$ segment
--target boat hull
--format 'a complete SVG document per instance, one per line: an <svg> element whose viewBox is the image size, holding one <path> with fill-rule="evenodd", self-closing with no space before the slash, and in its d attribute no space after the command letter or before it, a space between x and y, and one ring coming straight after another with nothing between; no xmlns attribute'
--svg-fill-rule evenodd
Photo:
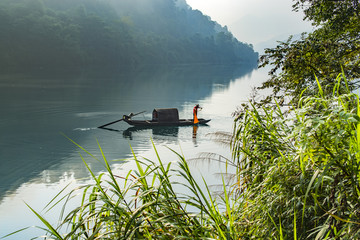
<svg viewBox="0 0 360 240"><path fill-rule="evenodd" d="M162 126L182 126L201 125L208 123L211 120L209 119L198 119L199 121L199 123L195 124L193 123L193 119L181 119L178 121L166 122L162 122L150 120L138 120L124 119L124 121L133 126L149 127Z"/></svg>

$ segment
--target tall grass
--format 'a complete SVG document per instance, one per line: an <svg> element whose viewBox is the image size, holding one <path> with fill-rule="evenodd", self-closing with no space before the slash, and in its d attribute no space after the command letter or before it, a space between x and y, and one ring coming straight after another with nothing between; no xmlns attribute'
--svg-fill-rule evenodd
<svg viewBox="0 0 360 240"><path fill-rule="evenodd" d="M46 227L47 235L52 239L235 239L237 234L234 227L236 223L233 210L236 206L236 202L232 199L224 182L224 189L225 195L215 200L205 182L200 183L196 182L184 157L174 151L174 155L178 160L176 169L171 163L164 164L154 147L157 157L156 162L146 159L140 159L134 154L133 160L136 164L136 169L130 170L126 176L117 176L112 170L99 144L99 148L107 172L96 176L84 160L93 179L94 183L82 187L82 196L81 204L65 216L59 226L54 227L29 206L34 213L39 217ZM55 204L65 204L75 195L75 191L64 197L58 196L63 201L53 200ZM180 187L188 189L187 191L175 192ZM78 145L82 149L88 154L92 155ZM177 181L180 176L182 181ZM226 208L225 212L219 211ZM49 208L54 207L49 204Z"/></svg>
<svg viewBox="0 0 360 240"><path fill-rule="evenodd" d="M247 206L240 215L239 222L241 238L312 239L360 239L360 229L359 183L360 175L360 125L359 96L348 91L346 79L340 74L332 94L324 94L318 81L319 95L300 99L297 108L292 108L289 114L285 115L283 110L278 104L274 107L266 106L260 109L253 106L243 111L236 120L232 145L234 159L238 166L238 182L239 190L242 194L241 202ZM338 94L340 88L345 89L347 94Z"/></svg>
<svg viewBox="0 0 360 240"><path fill-rule="evenodd" d="M318 95L300 99L298 105L285 110L277 104L270 106L265 104L260 108L251 103L236 118L231 143L233 156L227 166L236 168L235 184L228 188L223 176L223 194L215 199L205 181L197 182L192 174L188 163L183 156L174 152L178 163L164 163L154 148L157 158L153 161L149 159L140 159L134 154L136 169L130 170L126 176L117 176L112 170L99 144L106 172L97 176L91 170L84 161L95 183L82 187L82 200L79 206L63 217L59 226L53 227L41 216L34 211L45 225L49 236L54 239L296 239L360 239L360 151L360 111L359 96L348 91L346 79L339 75L336 85L331 94L324 93L318 80ZM68 196L52 201L56 204L66 204L75 192L71 192ZM178 192L179 186L188 190ZM87 154L91 154L79 146ZM348 94L338 94L344 91Z"/></svg>

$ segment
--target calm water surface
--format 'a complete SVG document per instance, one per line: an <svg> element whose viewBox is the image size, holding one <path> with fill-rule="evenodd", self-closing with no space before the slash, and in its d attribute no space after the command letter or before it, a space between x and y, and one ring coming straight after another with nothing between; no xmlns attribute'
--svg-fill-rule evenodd
<svg viewBox="0 0 360 240"><path fill-rule="evenodd" d="M130 144L137 156L156 160L151 141L155 143L163 162L176 161L176 157L167 147L171 148L181 153L188 159L196 158L201 152L214 152L229 157L230 151L211 140L209 133L221 131L231 132L233 119L231 115L240 104L248 99L252 87L257 86L266 79L266 71L243 67L225 66L184 66L178 67L144 68L125 70L112 74L100 72L71 75L58 74L54 75L44 74L6 75L0 76L0 237L25 227L34 226L43 226L27 207L24 202L43 214L50 222L57 223L60 210L54 209L47 213L42 211L46 204L68 183L71 189L88 182L90 177L79 155L81 153L94 172L99 173L104 170L102 164L85 154L65 137L70 138L96 156L101 158L98 141L117 174L124 174L134 166L131 161L118 161L131 158L132 154ZM210 124L198 128L196 138L193 138L193 127L160 128L140 130L132 128L123 121L110 126L114 131L98 129L97 126L119 119L125 114L147 111L143 114L137 115L136 119L150 119L152 110L156 108L177 107L181 118L192 118L192 107L198 103L204 108L199 114L201 118L211 118ZM215 185L219 179L216 175L222 168L216 164L205 162L194 162L191 166L198 177L203 176L211 184ZM30 239L35 236L40 236L45 232L32 228L6 239Z"/></svg>

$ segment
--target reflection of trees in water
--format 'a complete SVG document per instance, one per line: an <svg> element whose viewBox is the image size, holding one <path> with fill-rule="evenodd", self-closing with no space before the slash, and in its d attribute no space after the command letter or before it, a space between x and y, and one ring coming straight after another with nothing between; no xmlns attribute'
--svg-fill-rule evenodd
<svg viewBox="0 0 360 240"><path fill-rule="evenodd" d="M213 85L217 84L227 87L230 82L249 74L257 67L255 66L246 66L232 65L228 66L222 65L198 65L194 66L149 66L129 71L123 72L118 75L109 76L101 81L107 86L107 80L112 81L118 81L122 83L116 88L109 89L120 100L134 99L134 102L141 100L143 102L137 102L138 108L140 104L142 109L131 109L134 111L140 111L146 109L151 110L156 107L177 107L172 105L167 104L167 102L179 102L192 101L205 98L212 94L213 89ZM155 100L159 105L156 106L152 105ZM94 81L98 81L98 78L93 78Z"/></svg>

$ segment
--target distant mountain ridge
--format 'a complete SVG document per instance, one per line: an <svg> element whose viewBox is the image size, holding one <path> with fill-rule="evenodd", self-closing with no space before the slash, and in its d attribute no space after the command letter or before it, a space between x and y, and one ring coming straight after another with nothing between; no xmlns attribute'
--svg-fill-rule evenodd
<svg viewBox="0 0 360 240"><path fill-rule="evenodd" d="M194 10L183 0L41 0L1 0L0 5L0 30L2 34L0 41L0 70L27 68L41 68L48 69L61 68L70 69L91 66L97 66L116 67L126 65L151 64L256 64L258 56L251 45L238 41L226 28L221 26L197 10Z"/></svg>

